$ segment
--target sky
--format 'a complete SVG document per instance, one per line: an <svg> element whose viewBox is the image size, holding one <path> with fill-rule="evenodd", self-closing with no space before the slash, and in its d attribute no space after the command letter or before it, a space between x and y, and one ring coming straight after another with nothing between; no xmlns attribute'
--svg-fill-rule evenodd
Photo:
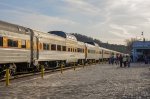
<svg viewBox="0 0 150 99"><path fill-rule="evenodd" d="M145 39L150 39L150 0L0 0L0 20L20 25L27 27L45 32L57 30L62 31L69 33L78 33L89 36L102 41L103 42L107 42L113 44L125 44L125 40L128 39L132 38L136 38L140 39L142 37L141 34L143 31Z"/></svg>

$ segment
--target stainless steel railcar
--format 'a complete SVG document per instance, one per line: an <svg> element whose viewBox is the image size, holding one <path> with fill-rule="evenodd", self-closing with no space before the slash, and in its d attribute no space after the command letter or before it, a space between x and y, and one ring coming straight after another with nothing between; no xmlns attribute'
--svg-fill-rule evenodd
<svg viewBox="0 0 150 99"><path fill-rule="evenodd" d="M33 30L34 33L33 40L35 44L34 45L34 52L35 54L33 55L37 57L34 57L35 66L36 65L44 65L48 68L50 67L59 66L60 63L65 63L66 59L66 40L63 38L56 35L51 34L42 32L40 31Z"/></svg>
<svg viewBox="0 0 150 99"><path fill-rule="evenodd" d="M36 51L38 57L35 59L36 63L45 65L46 64L54 62L53 66L55 65L60 66L62 64L67 65L71 63L76 63L76 65L79 61L83 61L85 59L84 50L84 43L80 42L78 42L74 36L63 32L60 33L60 32L53 33L53 31L50 33L44 33L39 31L33 30L35 38L38 38L38 41L37 41L40 47L39 46L39 51ZM63 33L64 37L57 34L60 34Z"/></svg>
<svg viewBox="0 0 150 99"><path fill-rule="evenodd" d="M86 56L86 61L89 63L94 62L98 62L100 57L99 50L99 46L95 43L91 43L91 41L89 45L89 43L84 44L86 45L86 54L85 58Z"/></svg>
<svg viewBox="0 0 150 99"><path fill-rule="evenodd" d="M27 71L30 69L38 70L39 69L38 65L43 65L48 68L54 66L60 66L60 64L64 64L64 65L72 63L81 64L89 63L94 62L98 62L101 60L108 60L113 52L113 53L118 54L118 52L99 47L96 43L85 43L77 41L76 37L72 35L59 31L52 31L48 33L45 33L40 31L34 30L21 26L1 21L0 22L0 74L7 67L11 69L12 74L16 72L17 71Z"/></svg>
<svg viewBox="0 0 150 99"><path fill-rule="evenodd" d="M0 72L2 72L5 67L9 67L11 71L15 72L16 70L16 65L17 63L19 68L20 67L23 69L27 69L23 65L29 66L32 60L31 54L32 54L30 49L31 41L31 35L33 34L32 30L24 27L12 24L6 22L0 21ZM22 66L19 65L21 62Z"/></svg>
<svg viewBox="0 0 150 99"><path fill-rule="evenodd" d="M85 44L82 42L77 41L76 37L70 34L60 31L53 31L49 32L49 33L62 37L66 40L66 48L65 57L66 55L65 61L67 64L72 63L78 63L83 64L85 60Z"/></svg>

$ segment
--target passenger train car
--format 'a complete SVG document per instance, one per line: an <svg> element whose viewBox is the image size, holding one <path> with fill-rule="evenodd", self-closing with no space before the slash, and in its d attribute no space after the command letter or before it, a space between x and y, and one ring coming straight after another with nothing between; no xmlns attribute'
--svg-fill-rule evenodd
<svg viewBox="0 0 150 99"><path fill-rule="evenodd" d="M86 60L88 63L97 62L99 61L100 57L99 51L99 47L98 44L91 42L87 42L89 43L85 43L86 49Z"/></svg>
<svg viewBox="0 0 150 99"><path fill-rule="evenodd" d="M102 60L108 60L112 54L113 53L117 54L121 54L121 53L104 48L98 46L98 44L92 42L88 42L86 43L78 41L75 36L72 35L61 31L51 31L47 33L46 33L28 28L21 26L9 23L2 21L0 21L0 76L5 69L6 68L10 68L11 73L13 74L17 72L27 71L34 70L38 70L40 65L44 65L45 68L48 68L60 66L62 64L66 66L69 64L73 63L78 64L82 64L94 62L99 62Z"/></svg>

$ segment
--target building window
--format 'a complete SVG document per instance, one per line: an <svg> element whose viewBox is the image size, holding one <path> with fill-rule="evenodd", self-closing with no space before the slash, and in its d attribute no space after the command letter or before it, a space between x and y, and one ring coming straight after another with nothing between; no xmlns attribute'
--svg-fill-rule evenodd
<svg viewBox="0 0 150 99"><path fill-rule="evenodd" d="M8 39L8 46L11 47L18 47L18 41L16 40Z"/></svg>
<svg viewBox="0 0 150 99"><path fill-rule="evenodd" d="M56 45L54 44L51 45L51 50L56 50Z"/></svg>
<svg viewBox="0 0 150 99"><path fill-rule="evenodd" d="M21 48L26 48L26 41L24 40L22 40L21 44Z"/></svg>
<svg viewBox="0 0 150 99"><path fill-rule="evenodd" d="M62 51L66 51L66 46L62 46Z"/></svg>
<svg viewBox="0 0 150 99"><path fill-rule="evenodd" d="M61 51L61 45L57 45L57 51Z"/></svg>
<svg viewBox="0 0 150 99"><path fill-rule="evenodd" d="M0 46L3 46L3 37L0 37Z"/></svg>
<svg viewBox="0 0 150 99"><path fill-rule="evenodd" d="M45 50L49 50L49 44L43 43L43 49Z"/></svg>

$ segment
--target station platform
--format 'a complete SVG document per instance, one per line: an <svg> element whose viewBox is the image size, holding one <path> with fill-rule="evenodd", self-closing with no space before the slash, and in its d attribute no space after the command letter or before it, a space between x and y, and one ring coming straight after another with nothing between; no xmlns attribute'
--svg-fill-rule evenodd
<svg viewBox="0 0 150 99"><path fill-rule="evenodd" d="M149 65L146 65L141 63L139 64L131 64L131 67L121 68L117 65L101 64L94 65L77 68L74 71L73 69L67 70L62 73L58 72L51 74L46 74L43 79L39 76L34 76L29 78L27 77L23 78L19 80L13 80L9 86L5 86L5 84L4 83L0 83L0 99L150 99L150 74Z"/></svg>

